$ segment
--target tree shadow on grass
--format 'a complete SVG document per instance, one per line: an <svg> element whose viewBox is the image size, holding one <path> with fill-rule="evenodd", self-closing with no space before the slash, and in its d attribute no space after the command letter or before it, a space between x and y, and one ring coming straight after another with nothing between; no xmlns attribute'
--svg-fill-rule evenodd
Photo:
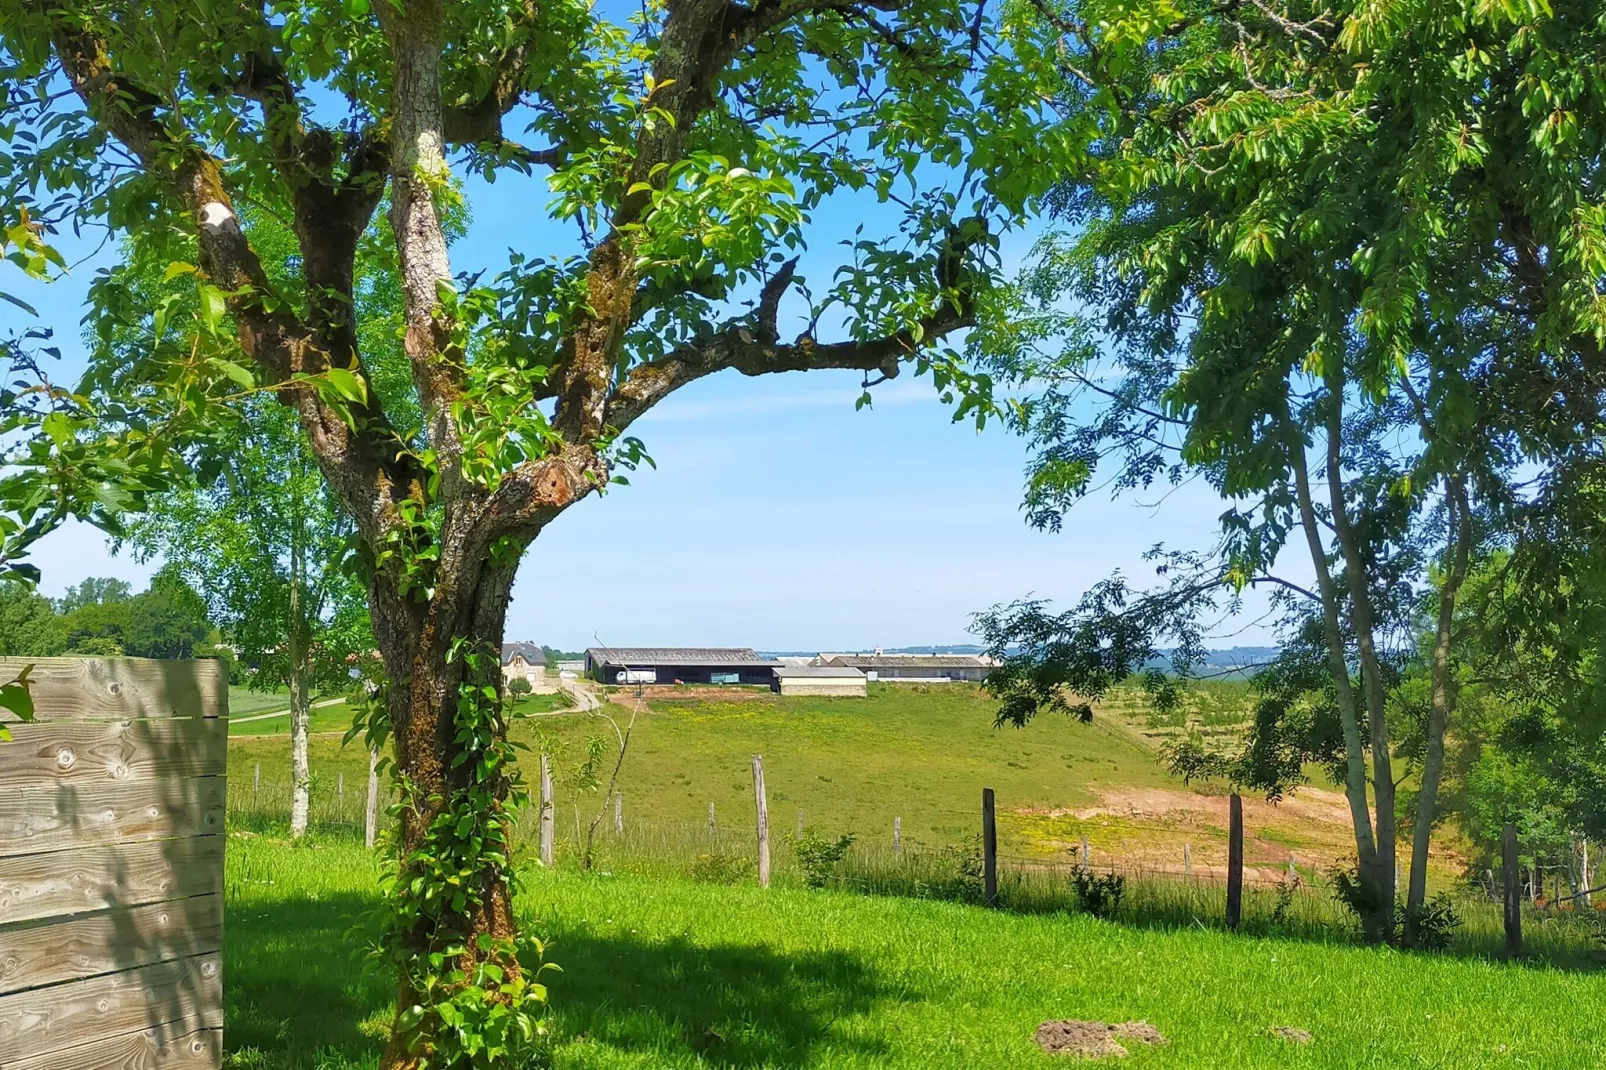
<svg viewBox="0 0 1606 1070"><path fill-rule="evenodd" d="M376 1065L383 1043L378 1033L365 1034L360 1027L365 1019L387 1015L394 999L394 988L363 969L353 927L358 917L373 906L372 898L356 895L323 895L316 899L231 902L227 920L224 984L226 1048L237 1054L234 1066L291 1070L304 1067L356 1068Z"/></svg>
<svg viewBox="0 0 1606 1070"><path fill-rule="evenodd" d="M881 999L910 997L906 991L883 984L872 967L850 952L834 951L779 953L762 945L699 946L679 937L664 939L597 933L581 926L548 930L538 923L562 972L548 975L558 1044L576 1040L652 1057L654 1065L729 1067L798 1067L817 1063L818 1048L871 1058L884 1054L883 1044L833 1029L836 1022L868 1013ZM311 901L231 901L225 949L225 1042L239 1070L355 1070L376 1066L395 994L391 985L363 970L353 923L374 901L361 895L326 895Z"/></svg>
<svg viewBox="0 0 1606 1070"><path fill-rule="evenodd" d="M680 937L657 940L563 928L549 933L551 956L563 969L549 978L560 1039L568 1038L653 1056L657 1065L728 1067L798 1067L817 1063L816 1049L873 1059L886 1053L884 1044L834 1028L838 1021L866 1014L882 999L909 995L884 984L871 966L853 953L836 950L781 953L760 944L701 946Z"/></svg>

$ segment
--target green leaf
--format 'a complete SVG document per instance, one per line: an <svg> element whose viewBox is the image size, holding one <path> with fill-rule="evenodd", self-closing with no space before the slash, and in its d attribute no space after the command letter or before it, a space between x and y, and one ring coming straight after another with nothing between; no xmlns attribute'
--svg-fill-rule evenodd
<svg viewBox="0 0 1606 1070"><path fill-rule="evenodd" d="M217 287L209 283L200 283L198 288L201 301L199 314L209 333L216 335L219 324L226 311L226 300L222 291Z"/></svg>
<svg viewBox="0 0 1606 1070"><path fill-rule="evenodd" d="M347 368L331 367L326 373L326 377L335 390L341 397L354 402L365 402L367 396L364 382L357 374Z"/></svg>
<svg viewBox="0 0 1606 1070"><path fill-rule="evenodd" d="M220 370L231 380L245 390L255 389L256 384L255 378L250 370L238 364L220 357L214 357L209 361Z"/></svg>

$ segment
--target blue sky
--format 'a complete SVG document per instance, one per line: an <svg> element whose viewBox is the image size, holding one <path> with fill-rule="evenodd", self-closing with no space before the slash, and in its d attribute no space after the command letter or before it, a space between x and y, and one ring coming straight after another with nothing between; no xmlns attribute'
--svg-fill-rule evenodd
<svg viewBox="0 0 1606 1070"><path fill-rule="evenodd" d="M1080 504L1058 536L1029 530L1018 511L1025 445L1002 428L954 424L928 382L907 376L876 389L874 406L857 412L858 373L820 371L750 379L728 372L689 386L632 427L659 465L632 475L632 485L580 503L550 526L530 549L516 587L507 636L572 649L593 645L739 645L770 649L833 649L968 642L970 615L994 603L1032 594L1065 602L1116 569L1145 576L1141 553L1155 543L1202 549L1210 543L1222 505L1205 487L1150 492L1114 502L1099 494ZM530 256L568 252L571 238L544 218L545 191L533 182L517 181L470 189L475 216L470 232L452 251L458 269L501 268L511 235ZM48 537L35 552L45 594L56 595L88 575L115 575L142 583L155 566L111 556L99 531L76 524ZM109 250L51 286L7 284L39 307L43 322L55 328L70 366L82 365L77 333L84 289L95 268L113 262ZM822 206L803 270L813 265L820 290L838 251L833 242L863 222L868 233L896 230L897 215L862 200ZM1029 252L1030 236L1006 238L1005 262L1017 262ZM1221 645L1263 643L1266 633L1252 627ZM90 251L61 241L69 260Z"/></svg>

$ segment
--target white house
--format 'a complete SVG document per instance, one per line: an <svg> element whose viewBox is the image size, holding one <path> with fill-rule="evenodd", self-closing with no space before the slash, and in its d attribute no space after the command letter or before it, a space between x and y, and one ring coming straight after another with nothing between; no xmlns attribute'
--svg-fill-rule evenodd
<svg viewBox="0 0 1606 1070"><path fill-rule="evenodd" d="M546 666L544 653L539 645L525 642L503 643L501 656L504 684L510 684L514 678L524 678L531 686L532 690L544 690L546 683Z"/></svg>

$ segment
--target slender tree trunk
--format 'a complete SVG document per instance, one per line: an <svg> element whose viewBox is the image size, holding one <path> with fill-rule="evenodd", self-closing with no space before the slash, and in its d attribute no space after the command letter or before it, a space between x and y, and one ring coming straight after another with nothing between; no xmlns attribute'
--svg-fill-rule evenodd
<svg viewBox="0 0 1606 1070"><path fill-rule="evenodd" d="M308 748L310 701L307 685L307 653L302 618L302 588L303 570L300 515L292 516L288 639L291 735L291 805L290 832L293 840L304 836L308 827L310 803L310 774ZM298 472L296 487L300 485Z"/></svg>
<svg viewBox="0 0 1606 1070"><path fill-rule="evenodd" d="M300 838L307 832L310 807L310 773L308 747L310 704L303 665L297 664L290 674L291 764L291 805L290 830L292 838Z"/></svg>
<svg viewBox="0 0 1606 1070"><path fill-rule="evenodd" d="M1289 462L1293 470L1300 517L1316 578L1321 602L1323 631L1327 646L1329 666L1345 742L1345 794L1350 807L1357 850L1359 880L1365 888L1376 889L1381 885L1380 864L1368 801L1365 745L1360 731L1357 701L1350 675L1339 611L1341 597L1330 571L1312 497L1303 442L1295 441L1289 446ZM1380 930L1381 919L1363 911L1361 920L1368 940L1383 940L1389 933Z"/></svg>
<svg viewBox="0 0 1606 1070"><path fill-rule="evenodd" d="M1351 631L1356 641L1360 665L1362 691L1368 715L1371 754L1377 860L1368 910L1376 913L1373 936L1392 938L1397 865L1395 795L1386 704L1380 661L1377 655L1367 570L1358 539L1348 517L1342 466L1342 422L1343 382L1340 374L1328 373L1328 390L1326 466L1332 522L1344 564Z"/></svg>
<svg viewBox="0 0 1606 1070"><path fill-rule="evenodd" d="M1406 945L1418 944L1420 915L1425 904L1427 863L1444 764L1444 738L1454 702L1451 677L1452 630L1458 593L1467 574L1471 540L1471 519L1461 474L1447 476L1446 485L1450 527L1431 663L1431 698L1421 784L1415 820L1404 928Z"/></svg>

